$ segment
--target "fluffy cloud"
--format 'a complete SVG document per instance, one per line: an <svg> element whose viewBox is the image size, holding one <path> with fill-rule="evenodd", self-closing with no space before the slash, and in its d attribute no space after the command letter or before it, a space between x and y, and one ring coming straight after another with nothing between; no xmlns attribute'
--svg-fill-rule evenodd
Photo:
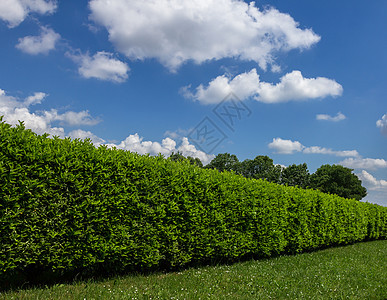
<svg viewBox="0 0 387 300"><path fill-rule="evenodd" d="M387 114L384 114L381 119L376 122L377 128L378 126L381 130L382 134L383 134L387 136Z"/></svg>
<svg viewBox="0 0 387 300"><path fill-rule="evenodd" d="M188 86L182 89L183 95L188 98L192 98L204 104L220 103L226 96L232 92L242 100L252 97L258 101L266 103L274 103L292 101L300 101L309 99L322 98L329 96L337 96L341 95L343 90L342 86L333 80L322 77L312 78L304 78L300 71L295 70L281 77L279 83L275 84L260 81L259 76L255 68L250 71L238 75L233 78L223 75L213 79L205 88L202 84L197 87L194 93L190 91Z"/></svg>
<svg viewBox="0 0 387 300"><path fill-rule="evenodd" d="M60 39L60 35L51 29L42 26L41 30L41 34L38 36L27 36L19 39L19 43L15 46L20 50L31 55L43 54L47 54L51 50L55 49L56 42Z"/></svg>
<svg viewBox="0 0 387 300"><path fill-rule="evenodd" d="M273 8L268 8L262 11L256 7L254 2L248 4L243 1L235 0L196 0L188 1L168 0L148 1L134 0L130 1L122 0L90 0L89 5L91 12L90 18L107 29L110 41L114 44L117 49L131 59L137 59L156 58L165 66L174 71L185 62L191 60L199 64L209 60L217 60L228 57L232 57L257 62L262 69L266 69L268 64L274 64L274 57L277 52L285 52L295 49L307 49L319 41L320 37L310 29L301 29L298 24L290 15L282 13Z"/></svg>
<svg viewBox="0 0 387 300"><path fill-rule="evenodd" d="M294 71L281 77L280 82L276 84L262 82L257 100L268 103L286 102L292 100L303 100L319 98L323 98L329 96L340 96L343 90L342 86L335 81L324 77L310 78L304 78L300 71Z"/></svg>
<svg viewBox="0 0 387 300"><path fill-rule="evenodd" d="M214 157L214 155L210 155L202 151L197 149L194 145L190 144L187 138L185 137L182 138L182 142L179 147L176 147L177 144L176 141L168 137L162 140L162 142L143 141L143 138L137 134L130 135L124 140L118 144L107 144L108 146L139 153L140 154L147 154L156 155L160 153L165 156L169 156L173 152L179 152L185 156L190 156L195 158L199 158L204 164L208 164Z"/></svg>
<svg viewBox="0 0 387 300"><path fill-rule="evenodd" d="M272 142L269 144L269 148L273 149L279 154L292 154L295 152L301 152L304 148L304 147L300 142L296 141L286 140L279 138L274 138Z"/></svg>
<svg viewBox="0 0 387 300"><path fill-rule="evenodd" d="M324 154L333 155L341 157L358 157L359 155L359 153L355 150L351 150L337 151L330 149L322 147L314 146L310 147L306 147L303 151L303 153L308 154Z"/></svg>
<svg viewBox="0 0 387 300"><path fill-rule="evenodd" d="M268 146L279 154L292 154L296 152L302 152L306 154L322 154L333 155L341 157L358 157L359 153L355 150L336 151L334 150L317 146L307 147L303 145L298 141L286 140L279 138L274 138L272 142Z"/></svg>
<svg viewBox="0 0 387 300"><path fill-rule="evenodd" d="M85 131L80 129L78 129L70 132L70 133L67 135L73 139L81 139L83 140L87 138L91 140L93 144L97 147L100 145L105 143L106 141L89 131Z"/></svg>
<svg viewBox="0 0 387 300"><path fill-rule="evenodd" d="M130 69L127 64L113 57L113 54L111 53L100 51L102 52L97 52L94 56L84 55L73 55L69 54L67 55L80 65L78 71L80 75L86 78L93 78L120 83L125 81L128 77L128 72Z"/></svg>
<svg viewBox="0 0 387 300"><path fill-rule="evenodd" d="M26 18L28 14L33 13L37 13L42 15L47 14L53 13L56 9L57 5L55 0L0 0L0 18L7 23L10 28L17 26Z"/></svg>
<svg viewBox="0 0 387 300"><path fill-rule="evenodd" d="M190 156L194 158L199 158L202 162L205 165L209 163L215 156L215 155L208 154L204 152L199 150L193 145L189 143L188 138L184 137L181 144L177 149L178 150L173 152L175 152L179 151L182 155L187 156L185 157Z"/></svg>
<svg viewBox="0 0 387 300"><path fill-rule="evenodd" d="M362 158L355 158L357 159L351 158L349 158L342 161L338 164L340 164L346 167L354 169L360 169L373 170L381 168L387 168L387 161L383 159Z"/></svg>
<svg viewBox="0 0 387 300"><path fill-rule="evenodd" d="M141 154L145 154L150 153L148 154L156 155L159 153L165 155L169 154L170 150L175 148L176 144L172 139L168 138L164 139L161 144L157 142L147 141L143 141L143 139L137 134L130 135L118 145L115 145L117 148L127 150Z"/></svg>
<svg viewBox="0 0 387 300"><path fill-rule="evenodd" d="M36 104L40 104L42 101L47 95L46 93L41 92L37 92L33 94L35 95L30 96L25 99L24 104L26 106L28 106Z"/></svg>
<svg viewBox="0 0 387 300"><path fill-rule="evenodd" d="M64 128L60 127L53 127L53 122L58 122L62 125L76 126L85 125L96 125L100 120L92 118L87 110L79 112L68 111L61 114L56 110L30 112L30 106L38 104L48 95L41 92L35 93L22 101L14 97L7 95L4 90L0 90L0 116L4 116L3 121L16 126L22 120L26 128L30 129L38 134L48 133L52 136L56 135L62 138L68 136L74 139L82 139L89 138L95 146L105 144L110 147L114 147L139 153L140 154L147 154L156 155L160 153L168 157L173 152L180 152L185 156L189 156L200 159L204 164L208 164L214 157L214 155L210 155L198 149L188 141L187 137L176 136L181 142L178 147L175 140L168 137L159 142L145 141L137 133L129 136L124 140L117 144L108 143L103 139L88 131L76 129L66 134ZM179 130L179 136L187 131ZM172 133L168 131L166 134Z"/></svg>
<svg viewBox="0 0 387 300"><path fill-rule="evenodd" d="M186 136L189 135L190 132L192 132L193 128L191 128L187 130L179 128L180 129L178 129L174 131L167 130L164 134L165 137L168 137L174 139L181 139Z"/></svg>
<svg viewBox="0 0 387 300"><path fill-rule="evenodd" d="M57 110L53 109L49 110L51 111L44 111L44 116L45 118L48 122L59 121L62 123L60 124L66 124L70 126L76 126L85 125L92 126L97 124L101 121L92 117L91 117L88 111L84 111L78 112L68 111L62 114L59 114Z"/></svg>
<svg viewBox="0 0 387 300"><path fill-rule="evenodd" d="M253 69L249 72L243 73L231 78L225 75L219 76L210 82L206 88L202 84L197 87L195 93L189 92L189 87L185 87L182 89L183 93L186 98L192 98L204 104L213 104L221 102L224 98L232 92L233 93L238 96L239 99L246 99L250 97L259 93L260 85L259 75L257 73L256 69Z"/></svg>
<svg viewBox="0 0 387 300"><path fill-rule="evenodd" d="M335 116L331 116L326 114L320 114L316 115L316 119L318 120L322 120L336 122L341 121L347 118L346 117L346 116L340 112Z"/></svg>
<svg viewBox="0 0 387 300"><path fill-rule="evenodd" d="M362 180L367 189L374 190L378 190L382 189L386 191L387 194L387 181L385 180L378 180L372 175L366 171L364 170L362 170L362 172L356 175Z"/></svg>
<svg viewBox="0 0 387 300"><path fill-rule="evenodd" d="M30 110L32 105L40 104L43 99L47 96L47 94L40 92L28 97L23 101L11 96L6 95L5 91L0 89L0 115L4 115L4 121L12 125L18 124L19 120L24 122L25 126L38 134L48 133L52 135L57 135L61 137L65 136L64 128L60 127L52 127L53 123L58 121L62 124L73 126L80 125L94 125L100 121L92 118L88 111L74 112L70 111L60 114L57 110L53 109L49 111L41 111L31 112Z"/></svg>

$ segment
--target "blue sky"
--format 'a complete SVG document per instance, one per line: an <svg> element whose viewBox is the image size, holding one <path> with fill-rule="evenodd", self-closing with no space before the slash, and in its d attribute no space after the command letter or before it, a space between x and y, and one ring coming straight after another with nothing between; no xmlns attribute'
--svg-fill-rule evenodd
<svg viewBox="0 0 387 300"><path fill-rule="evenodd" d="M387 34L387 2L382 0L365 1L267 1L247 2L232 0L157 1L121 0L60 1L40 0L8 0L0 2L0 113L7 122L14 124L20 119L35 132L75 138L91 138L96 145L105 144L136 152L169 155L172 151L198 157L206 164L218 153L229 152L242 160L260 155L269 155L276 164L287 165L307 162L311 173L324 164L341 164L354 170L369 191L364 201L387 205Z"/></svg>

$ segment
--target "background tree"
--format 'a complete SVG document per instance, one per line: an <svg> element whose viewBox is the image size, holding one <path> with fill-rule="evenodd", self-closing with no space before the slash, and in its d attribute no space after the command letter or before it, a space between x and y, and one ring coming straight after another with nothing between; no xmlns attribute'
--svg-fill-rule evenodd
<svg viewBox="0 0 387 300"><path fill-rule="evenodd" d="M311 175L310 179L311 187L322 191L326 193L336 194L345 198L353 198L357 200L361 199L367 195L367 190L361 185L361 181L356 175L352 173L353 169L346 168L340 165L330 165L326 164L317 169L315 173Z"/></svg>
<svg viewBox="0 0 387 300"><path fill-rule="evenodd" d="M306 188L310 186L310 174L306 163L302 163L304 164L298 164L300 165L293 164L283 169L281 173L281 183L286 184L290 186L298 186L302 188Z"/></svg>
<svg viewBox="0 0 387 300"><path fill-rule="evenodd" d="M228 153L224 153L222 154L218 154L209 164L205 166L206 168L215 169L216 169L221 172L225 171L229 171L233 170L234 171L238 170L240 162L239 161L236 155L232 155Z"/></svg>
<svg viewBox="0 0 387 300"><path fill-rule="evenodd" d="M263 179L273 182L279 183L281 174L281 166L277 165L274 165L273 160L267 156L256 156L253 160L247 159L242 162L238 171L240 174L248 178Z"/></svg>
<svg viewBox="0 0 387 300"><path fill-rule="evenodd" d="M186 157L184 156L179 152L176 153L172 152L172 153L169 157L170 160L175 161L181 161L188 160L190 164L195 165L201 167L203 167L203 164L199 158L194 158L190 156Z"/></svg>
<svg viewBox="0 0 387 300"><path fill-rule="evenodd" d="M202 161L198 158L194 158L190 156L188 156L187 159L189 160L190 164L195 165L202 168L203 166L203 165Z"/></svg>
<svg viewBox="0 0 387 300"><path fill-rule="evenodd" d="M172 153L169 157L170 160L175 161L182 161L186 159L186 157L185 157L179 152L176 153L172 152Z"/></svg>

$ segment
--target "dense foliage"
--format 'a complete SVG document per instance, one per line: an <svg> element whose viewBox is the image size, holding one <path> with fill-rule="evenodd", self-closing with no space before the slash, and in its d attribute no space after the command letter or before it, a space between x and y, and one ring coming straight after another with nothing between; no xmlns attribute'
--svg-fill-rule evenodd
<svg viewBox="0 0 387 300"><path fill-rule="evenodd" d="M323 192L337 195L346 198L360 200L366 196L367 192L366 188L362 186L361 180L353 173L353 170L339 165L322 165L317 171L311 175L308 170L307 164L305 163L298 165L293 164L287 167L274 164L273 160L267 156L257 155L253 160L249 159L240 162L236 156L226 153L218 154L205 168L216 169L221 172L225 171L232 171L247 178L261 179L280 184L290 186L297 186L303 188L310 188L317 189Z"/></svg>
<svg viewBox="0 0 387 300"><path fill-rule="evenodd" d="M319 168L312 174L310 179L312 187L321 191L327 193L335 194L345 198L353 198L359 200L367 195L367 190L361 185L361 181L356 175L351 172L354 170L338 165L324 165Z"/></svg>
<svg viewBox="0 0 387 300"><path fill-rule="evenodd" d="M247 178L261 179L265 179L271 182L277 183L281 183L281 166L277 165L274 165L273 160L267 156L256 156L253 160L247 159L240 164L240 168L238 173L242 175Z"/></svg>
<svg viewBox="0 0 387 300"><path fill-rule="evenodd" d="M222 154L218 154L207 166L206 164L206 168L211 169L216 169L221 172L226 171L235 171L239 173L239 168L240 164L238 159L236 155L232 155L228 153L224 153Z"/></svg>
<svg viewBox="0 0 387 300"><path fill-rule="evenodd" d="M311 187L310 182L310 176L307 165L306 163L298 165L294 164L287 167L282 170L281 175L281 183L291 186L298 186L302 188L306 188Z"/></svg>
<svg viewBox="0 0 387 300"><path fill-rule="evenodd" d="M51 138L36 135L21 124L15 127L0 122L0 281L11 276L34 276L39 271L61 271L110 272L157 267L181 266L215 260L231 260L251 256L268 256L281 253L293 253L333 245L350 243L367 239L378 239L387 237L387 208L380 206L342 198L317 191L283 186L261 180L251 179L232 173L203 169L192 165L187 161L175 162L161 156L151 157L105 147L95 148L90 141Z"/></svg>

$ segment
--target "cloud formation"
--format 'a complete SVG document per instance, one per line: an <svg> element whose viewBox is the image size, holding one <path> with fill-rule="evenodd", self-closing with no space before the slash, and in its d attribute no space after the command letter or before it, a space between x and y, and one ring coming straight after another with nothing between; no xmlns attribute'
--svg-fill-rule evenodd
<svg viewBox="0 0 387 300"><path fill-rule="evenodd" d="M359 157L359 153L355 150L351 150L337 151L327 148L316 146L307 147L303 145L298 141L286 140L279 138L273 138L273 141L267 146L275 151L279 154L293 154L297 152L301 152L305 154L320 154L333 155L341 157Z"/></svg>
<svg viewBox="0 0 387 300"><path fill-rule="evenodd" d="M71 126L80 126L85 125L92 126L97 124L100 123L100 120L92 117L91 116L87 110L78 112L70 111L60 114L56 109L52 109L49 111L45 111L43 112L45 119L49 122L60 121L60 124L64 125L65 124Z"/></svg>
<svg viewBox="0 0 387 300"><path fill-rule="evenodd" d="M115 58L113 54L107 52L101 51L92 56L87 55L89 54L74 55L68 54L69 57L79 64L78 72L82 77L87 78L96 78L96 79L121 83L127 80L130 68L127 64Z"/></svg>
<svg viewBox="0 0 387 300"><path fill-rule="evenodd" d="M75 112L71 111L60 113L55 109L32 112L30 111L32 105L40 104L47 96L47 94L40 92L35 93L22 101L14 97L7 95L4 90L0 89L0 116L4 116L3 121L16 126L22 120L26 128L30 129L38 134L48 133L52 136L56 135L62 138L67 136L76 139L84 139L89 138L95 146L105 144L110 147L114 147L143 154L147 154L156 155L160 153L167 157L173 153L180 152L185 156L189 156L200 159L204 164L208 164L214 157L214 155L210 155L198 149L193 145L189 143L188 138L176 136L181 142L178 147L175 140L168 137L159 142L145 141L137 133L129 135L126 139L117 144L109 143L91 132L80 129L75 129L66 134L64 127L54 127L53 123L58 121L60 125L75 126L90 126L98 124L101 121L92 117L88 111Z"/></svg>
<svg viewBox="0 0 387 300"><path fill-rule="evenodd" d="M78 112L68 111L64 113L59 113L55 108L48 111L39 111L31 112L31 106L41 103L47 96L47 94L40 92L35 93L22 101L14 97L7 95L4 90L0 89L0 115L4 116L3 120L12 125L17 125L19 121L24 121L24 125L38 134L48 133L52 135L57 135L61 137L65 136L64 128L60 127L54 127L52 123L58 122L62 125L74 126L89 125L95 125L101 121L91 117L88 111L84 111Z"/></svg>
<svg viewBox="0 0 387 300"><path fill-rule="evenodd" d="M35 92L33 95L29 96L25 99L24 104L26 106L28 106L36 104L40 104L44 99L47 95L46 93L40 92ZM3 93L5 94L4 90Z"/></svg>
<svg viewBox="0 0 387 300"><path fill-rule="evenodd" d="M335 81L324 77L310 78L304 78L300 71L296 70L281 77L279 83L274 84L262 82L257 100L268 103L286 102L292 100L303 100L321 98L329 96L339 96L342 94L343 90L342 86Z"/></svg>
<svg viewBox="0 0 387 300"><path fill-rule="evenodd" d="M381 168L387 168L387 161L383 159L362 158L349 158L344 160L339 163L340 164L346 167L354 169L358 169L375 170Z"/></svg>
<svg viewBox="0 0 387 300"><path fill-rule="evenodd" d="M308 154L323 154L334 155L340 157L358 157L359 155L359 153L355 150L351 150L337 151L327 148L316 146L312 146L310 147L306 147L303 151L303 153Z"/></svg>
<svg viewBox="0 0 387 300"><path fill-rule="evenodd" d="M317 120L321 120L334 122L338 122L346 119L346 116L340 112L338 112L336 116L332 116L325 114L317 114L316 117Z"/></svg>
<svg viewBox="0 0 387 300"><path fill-rule="evenodd" d="M90 131L86 131L79 129L77 129L70 132L69 132L68 136L72 138L73 139L79 139L83 140L87 138L90 139L93 144L97 147L100 145L105 143L106 141L103 139L97 136L91 132Z"/></svg>
<svg viewBox="0 0 387 300"><path fill-rule="evenodd" d="M296 152L301 152L304 148L304 147L300 142L296 141L286 140L279 138L273 138L273 141L267 146L272 149L276 151L276 153L281 154L292 154Z"/></svg>
<svg viewBox="0 0 387 300"><path fill-rule="evenodd" d="M382 134L387 136L387 114L384 114L381 119L376 122L377 127L380 128Z"/></svg>
<svg viewBox="0 0 387 300"><path fill-rule="evenodd" d="M324 77L310 78L304 78L301 72L296 70L281 77L279 83L275 84L260 81L259 76L255 68L250 71L240 74L232 78L226 75L219 76L212 80L207 86L199 85L194 92L190 92L190 86L185 87L181 90L183 95L187 98L191 98L205 104L213 104L221 102L231 92L238 96L241 100L245 100L249 98L253 98L258 101L266 103L275 103L293 101L304 101L310 99L323 98L329 96L337 97L341 95L343 90L342 86L335 81Z"/></svg>
<svg viewBox="0 0 387 300"><path fill-rule="evenodd" d="M57 9L57 4L55 0L0 0L0 18L7 23L9 28L17 27L29 14L34 13L43 15L52 13Z"/></svg>
<svg viewBox="0 0 387 300"><path fill-rule="evenodd" d="M181 139L186 136L187 136L192 132L193 128L187 129L189 130L178 128L180 129L174 130L176 131L167 130L164 134L165 137L168 137L174 139Z"/></svg>
<svg viewBox="0 0 387 300"><path fill-rule="evenodd" d="M200 64L206 61L230 57L257 62L264 71L268 66L274 64L275 54L279 52L285 52L295 49L307 49L319 41L320 37L310 29L301 29L296 21L290 15L280 12L274 8L268 8L261 11L253 1L249 4L239 0L196 0L188 1L168 0L148 1L134 0L130 1L122 0L90 0L89 5L91 12L90 19L96 23L106 28L109 34L109 39L119 51L131 59L140 59L155 58L172 71L176 71L184 62L191 61Z"/></svg>
<svg viewBox="0 0 387 300"><path fill-rule="evenodd" d="M57 42L60 38L60 35L52 30L46 27L41 27L41 34L38 36L27 36L19 39L19 43L15 46L21 51L32 55L43 54L48 54L48 52L54 49Z"/></svg>
<svg viewBox="0 0 387 300"><path fill-rule="evenodd" d="M176 141L168 137L162 140L162 142L143 141L143 138L137 134L132 134L118 144L106 144L110 147L116 147L116 148L134 152L141 154L147 154L156 155L161 154L167 157L172 154L172 152L176 153L179 152L184 156L190 156L195 158L199 158L203 164L207 164L216 156L210 155L198 149L193 145L189 143L188 138L183 137L180 146L177 147Z"/></svg>
<svg viewBox="0 0 387 300"><path fill-rule="evenodd" d="M358 174L357 175L362 182L366 187L367 189L372 190L385 190L386 194L387 192L387 181L385 180L378 180L372 175L366 171L364 170L362 170L362 172Z"/></svg>

